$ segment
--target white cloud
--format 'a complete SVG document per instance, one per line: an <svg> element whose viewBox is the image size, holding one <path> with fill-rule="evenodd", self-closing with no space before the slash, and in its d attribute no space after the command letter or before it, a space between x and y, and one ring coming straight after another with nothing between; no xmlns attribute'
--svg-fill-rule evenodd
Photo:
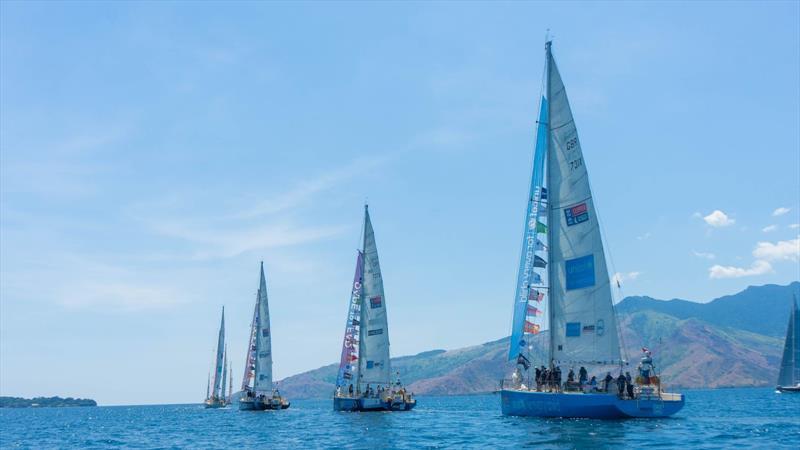
<svg viewBox="0 0 800 450"><path fill-rule="evenodd" d="M637 271L631 271L633 272L624 273L618 272L613 275L612 279L616 284L620 284L625 281L632 281L637 279L642 273Z"/></svg>
<svg viewBox="0 0 800 450"><path fill-rule="evenodd" d="M735 223L735 220L730 217L720 210L715 210L708 215L703 217L703 220L710 226L715 227L724 227L732 225Z"/></svg>
<svg viewBox="0 0 800 450"><path fill-rule="evenodd" d="M790 208L783 207L779 207L773 211L772 216L780 216L785 214L789 212L790 210Z"/></svg>
<svg viewBox="0 0 800 450"><path fill-rule="evenodd" d="M651 233L649 232L645 232L643 235L637 236L636 240L645 240L651 237Z"/></svg>
<svg viewBox="0 0 800 450"><path fill-rule="evenodd" d="M788 227L791 229L796 229L800 228L800 223L789 224Z"/></svg>
<svg viewBox="0 0 800 450"><path fill-rule="evenodd" d="M694 255L700 258L711 260L715 258L715 254L708 252L702 252L694 251L695 250L692 251Z"/></svg>
<svg viewBox="0 0 800 450"><path fill-rule="evenodd" d="M772 267L769 262L761 260L755 260L750 268L745 268L730 266L715 265L709 268L709 278L713 279L736 278L766 274L772 271Z"/></svg>
<svg viewBox="0 0 800 450"><path fill-rule="evenodd" d="M800 258L800 237L796 238L796 239L784 241L779 241L775 243L767 242L758 242L755 249L753 251L753 256L757 258L771 261L784 260L798 261Z"/></svg>
<svg viewBox="0 0 800 450"><path fill-rule="evenodd" d="M762 232L768 233L773 231L777 230L778 226L774 224L762 228Z"/></svg>

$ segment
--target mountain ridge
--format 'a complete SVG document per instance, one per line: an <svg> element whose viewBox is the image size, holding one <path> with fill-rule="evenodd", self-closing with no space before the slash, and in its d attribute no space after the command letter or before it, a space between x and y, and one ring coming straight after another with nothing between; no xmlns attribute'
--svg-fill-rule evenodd
<svg viewBox="0 0 800 450"><path fill-rule="evenodd" d="M666 386L677 388L716 388L772 385L777 376L786 324L788 320L791 294L800 291L800 281L785 286L773 285L751 286L736 294L724 296L702 304L676 299L666 301L644 296L627 297L617 304L624 353L629 356L629 368L634 369L642 346L650 348L656 359L657 370ZM402 379L411 391L425 395L459 395L489 392L497 389L499 381L513 370L513 363L507 361L508 336L484 343L450 350L436 349L390 359L393 369L400 372ZM291 398L327 398L333 391L339 364L334 363L285 378L280 383L281 390ZM763 318L770 313L779 317ZM721 324L730 319L731 325Z"/></svg>

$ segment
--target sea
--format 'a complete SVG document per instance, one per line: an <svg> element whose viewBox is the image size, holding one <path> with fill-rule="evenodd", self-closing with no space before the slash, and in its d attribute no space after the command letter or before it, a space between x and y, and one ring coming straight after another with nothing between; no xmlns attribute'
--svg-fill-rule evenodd
<svg viewBox="0 0 800 450"><path fill-rule="evenodd" d="M730 389L685 391L687 405L676 416L663 419L593 420L507 417L500 414L499 395L419 397L417 409L409 412L371 413L333 412L330 400L295 400L287 411L241 412L233 408L208 410L197 404L66 408L0 409L0 448L147 448L172 449L333 448L373 449L504 448L710 448L800 448L800 394L778 394L767 388Z"/></svg>

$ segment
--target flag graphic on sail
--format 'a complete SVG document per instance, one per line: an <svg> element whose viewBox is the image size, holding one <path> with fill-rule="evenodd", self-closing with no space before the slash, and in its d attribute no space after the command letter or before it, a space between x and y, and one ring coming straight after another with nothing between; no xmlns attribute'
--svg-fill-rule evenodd
<svg viewBox="0 0 800 450"><path fill-rule="evenodd" d="M266 281L262 261L261 266L256 323L257 323L255 345L255 372L254 391L259 392L271 392L273 387L272 376L271 335Z"/></svg>
<svg viewBox="0 0 800 450"><path fill-rule="evenodd" d="M361 319L362 273L363 261L362 254L359 250L351 294L342 348L339 370L337 378L337 387L356 383L358 374Z"/></svg>
<svg viewBox="0 0 800 450"><path fill-rule="evenodd" d="M548 107L547 182L549 205L548 231L549 275L551 350L552 358L558 362L615 362L621 360L615 315L613 311L611 291L600 230L590 188L586 166L576 128L564 86L548 43L547 48L548 69L547 92Z"/></svg>
<svg viewBox="0 0 800 450"><path fill-rule="evenodd" d="M389 348L388 325L384 292L382 279L374 233L367 207L365 207L365 215L363 253L363 272L362 295L364 299L369 299L361 309L361 314L359 368L360 383L388 384L391 382L391 371L389 355Z"/></svg>
<svg viewBox="0 0 800 450"><path fill-rule="evenodd" d="M546 291L542 281L542 276L546 271L546 259L535 253L544 254L547 249L539 237L547 234L547 225L541 221L546 219L547 192L543 184L544 180L545 158L547 147L547 100L543 97L541 102L531 181L525 220L525 227L517 279L511 339L509 348L508 361L518 360L518 355L524 352L528 343L524 334L537 334L545 329L547 319L545 314L531 314L531 303L537 305L534 309L541 312L545 306L540 304Z"/></svg>

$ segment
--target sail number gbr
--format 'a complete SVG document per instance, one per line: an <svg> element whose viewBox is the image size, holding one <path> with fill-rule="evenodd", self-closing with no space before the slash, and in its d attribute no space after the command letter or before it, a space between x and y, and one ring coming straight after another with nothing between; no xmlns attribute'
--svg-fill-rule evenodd
<svg viewBox="0 0 800 450"><path fill-rule="evenodd" d="M577 152L579 155L578 148L578 137L574 137L566 140L566 152L568 157L573 156ZM578 158L570 160L568 164L571 172L576 170L583 166L582 156L579 156Z"/></svg>

